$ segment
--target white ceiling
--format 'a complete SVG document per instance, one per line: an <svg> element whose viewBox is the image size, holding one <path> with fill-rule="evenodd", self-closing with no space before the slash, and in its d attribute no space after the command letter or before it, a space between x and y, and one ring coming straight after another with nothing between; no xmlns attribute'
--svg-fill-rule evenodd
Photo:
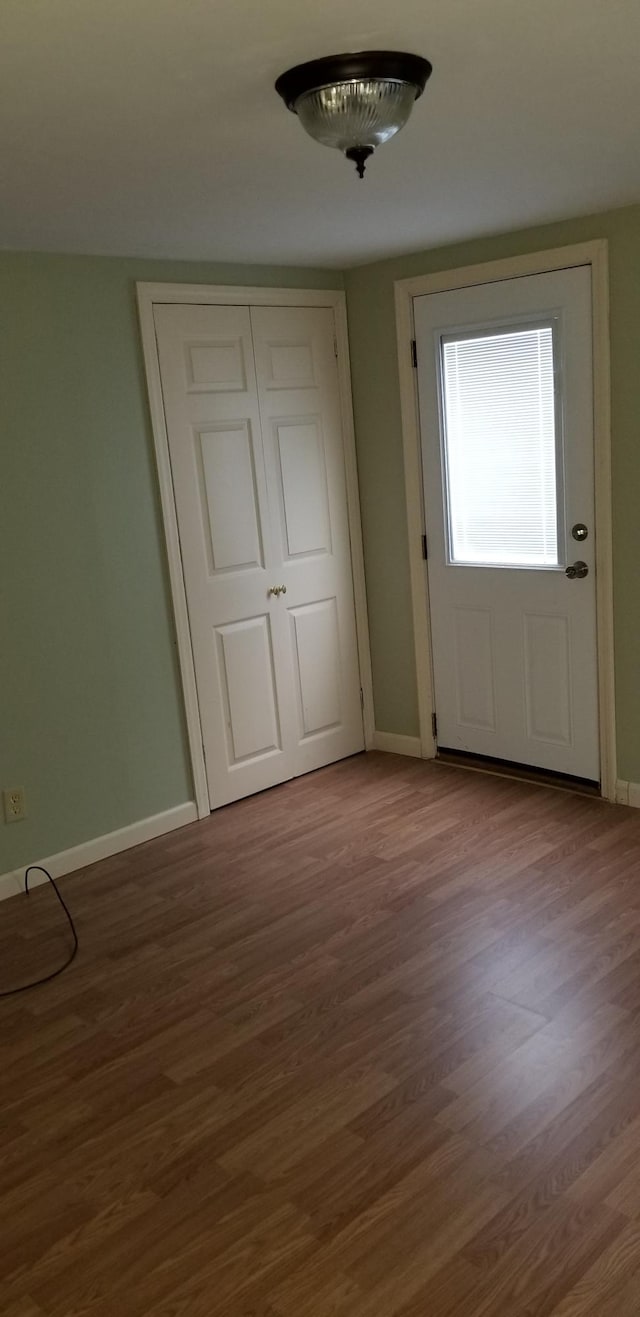
<svg viewBox="0 0 640 1317"><path fill-rule="evenodd" d="M640 200L639 74L640 4L634 0L349 0L2 0L0 55L0 247L337 266ZM376 154L362 183L339 153L312 143L273 91L274 78L293 63L344 50L378 47L410 50L431 59L435 71L405 130Z"/></svg>

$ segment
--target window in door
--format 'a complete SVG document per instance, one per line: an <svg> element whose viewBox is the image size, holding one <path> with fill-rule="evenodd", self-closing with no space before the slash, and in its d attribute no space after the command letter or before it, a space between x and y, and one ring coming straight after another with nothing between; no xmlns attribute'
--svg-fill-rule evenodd
<svg viewBox="0 0 640 1317"><path fill-rule="evenodd" d="M563 537L562 442L556 366L558 329L555 319L543 323L489 328L444 335L440 341L442 432L445 481L445 516L448 564L541 569L559 567Z"/></svg>

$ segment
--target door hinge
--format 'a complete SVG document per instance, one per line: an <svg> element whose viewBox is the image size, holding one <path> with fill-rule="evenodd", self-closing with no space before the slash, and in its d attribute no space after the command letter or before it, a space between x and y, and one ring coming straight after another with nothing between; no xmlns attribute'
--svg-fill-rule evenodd
<svg viewBox="0 0 640 1317"><path fill-rule="evenodd" d="M411 339L411 362L413 367L417 369L417 344L416 339Z"/></svg>
<svg viewBox="0 0 640 1317"><path fill-rule="evenodd" d="M364 694L362 686L360 689L360 698L361 710L364 711Z"/></svg>
<svg viewBox="0 0 640 1317"><path fill-rule="evenodd" d="M428 555L427 546L427 537L425 533L421 537L422 555L423 559L427 560Z"/></svg>
<svg viewBox="0 0 640 1317"><path fill-rule="evenodd" d="M435 742L437 739L437 716L434 711L431 716L432 732L433 738Z"/></svg>
<svg viewBox="0 0 640 1317"><path fill-rule="evenodd" d="M334 354L337 361L338 358L338 350L337 337L334 333L333 341L334 345Z"/></svg>

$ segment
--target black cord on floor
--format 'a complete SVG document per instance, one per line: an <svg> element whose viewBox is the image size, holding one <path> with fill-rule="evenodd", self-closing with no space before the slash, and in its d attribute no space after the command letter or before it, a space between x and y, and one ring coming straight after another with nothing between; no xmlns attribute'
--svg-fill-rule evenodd
<svg viewBox="0 0 640 1317"><path fill-rule="evenodd" d="M73 961L77 953L79 946L78 937L72 916L51 874L42 865L30 865L25 872L25 895L29 897L29 874L33 871L37 870L45 874L52 886L58 900L63 909L73 937L73 947L68 957L60 967L43 977L11 989L0 991L0 998L15 994L46 983L63 973Z"/></svg>

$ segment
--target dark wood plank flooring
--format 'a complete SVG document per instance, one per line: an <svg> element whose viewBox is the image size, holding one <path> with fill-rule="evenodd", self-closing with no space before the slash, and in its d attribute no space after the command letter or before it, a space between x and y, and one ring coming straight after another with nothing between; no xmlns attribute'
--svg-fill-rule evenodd
<svg viewBox="0 0 640 1317"><path fill-rule="evenodd" d="M640 813L579 796L387 755L355 758L225 809L208 819L62 880L78 926L82 950L70 971L47 986L0 1002L2 1117L0 1132L0 1311L7 1317L492 1317L636 1317L640 1311ZM0 906L1 987L55 963L67 943L52 892L42 888Z"/></svg>

